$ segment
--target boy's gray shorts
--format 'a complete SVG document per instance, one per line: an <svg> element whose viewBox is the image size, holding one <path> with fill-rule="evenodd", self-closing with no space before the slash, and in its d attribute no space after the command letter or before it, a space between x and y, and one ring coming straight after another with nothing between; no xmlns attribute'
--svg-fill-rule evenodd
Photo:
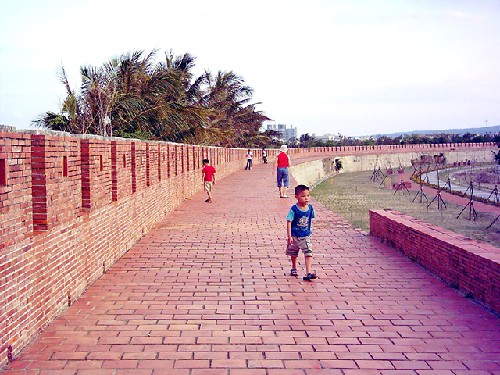
<svg viewBox="0 0 500 375"><path fill-rule="evenodd" d="M307 237L292 237L292 244L288 245L286 249L286 255L291 256L298 256L299 250L303 250L302 251L305 257L310 257L313 255L312 252L312 245L311 241L310 236L305 236Z"/></svg>

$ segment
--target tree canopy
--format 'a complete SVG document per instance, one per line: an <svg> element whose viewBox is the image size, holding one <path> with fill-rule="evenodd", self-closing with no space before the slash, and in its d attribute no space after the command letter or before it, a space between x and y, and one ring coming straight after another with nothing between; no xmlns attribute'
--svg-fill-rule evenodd
<svg viewBox="0 0 500 375"><path fill-rule="evenodd" d="M264 122L270 119L262 112L257 110L256 106L262 103L252 103L253 90L242 78L232 71L219 71L215 74L206 71L198 77L194 76L195 57L187 53L176 57L171 51L165 53L164 59L158 62L156 58L159 51L154 50L147 54L143 51L131 52L112 59L99 67L85 66L80 67L81 85L78 92L72 89L63 66L60 71L60 80L66 90L66 96L59 113L46 112L33 121L39 127L75 133L125 137L235 147L260 147L269 145L273 139L267 134L258 132Z"/></svg>
<svg viewBox="0 0 500 375"><path fill-rule="evenodd" d="M500 146L500 133L494 134L474 135L470 133L466 133L462 135L458 134L448 134L444 133L432 135L410 134L397 136L393 138L385 135L374 138L372 137L361 139L339 135L338 139L334 141L325 141L311 136L307 133L302 135L296 142L292 142L291 147L325 147L348 146L363 146L382 145L427 144L463 143L486 142L492 142L496 143Z"/></svg>

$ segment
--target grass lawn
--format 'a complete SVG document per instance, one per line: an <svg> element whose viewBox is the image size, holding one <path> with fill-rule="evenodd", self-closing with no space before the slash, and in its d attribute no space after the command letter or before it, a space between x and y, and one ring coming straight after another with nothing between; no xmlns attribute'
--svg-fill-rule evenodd
<svg viewBox="0 0 500 375"><path fill-rule="evenodd" d="M402 189L395 194L393 189L380 186L381 180L371 181L372 171L339 174L319 184L312 190L311 195L318 201L350 221L353 226L369 231L369 209L392 209L409 215L416 218L461 234L468 237L500 247L500 218L487 231L486 229L495 219L498 215L488 213L478 212L478 217L475 221L469 219L469 206L465 209L458 219L456 218L464 207L445 201L446 209L438 209L436 200L428 207L434 196L427 196L428 200L421 203L416 191L407 192Z"/></svg>

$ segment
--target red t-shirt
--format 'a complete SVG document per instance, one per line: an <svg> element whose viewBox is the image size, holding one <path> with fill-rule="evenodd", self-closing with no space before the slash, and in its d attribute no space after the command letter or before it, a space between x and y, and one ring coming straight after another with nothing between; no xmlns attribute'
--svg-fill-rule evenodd
<svg viewBox="0 0 500 375"><path fill-rule="evenodd" d="M209 165L208 165L204 167L203 166L202 172L204 175L204 181L213 181L213 176L216 172L216 170L213 166Z"/></svg>
<svg viewBox="0 0 500 375"><path fill-rule="evenodd" d="M277 167L280 168L286 168L289 166L289 162L288 155L285 153L284 152L280 152L277 157Z"/></svg>

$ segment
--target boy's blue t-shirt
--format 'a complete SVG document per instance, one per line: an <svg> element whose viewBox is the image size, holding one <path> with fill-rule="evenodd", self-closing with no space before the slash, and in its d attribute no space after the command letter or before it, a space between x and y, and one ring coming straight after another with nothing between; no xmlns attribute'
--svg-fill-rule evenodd
<svg viewBox="0 0 500 375"><path fill-rule="evenodd" d="M311 219L315 217L314 209L313 209L312 205L308 204L308 209L305 211L301 210L295 203L291 208L287 216L286 220L292 222L291 227L291 232L292 236L297 237L305 237L311 235Z"/></svg>

